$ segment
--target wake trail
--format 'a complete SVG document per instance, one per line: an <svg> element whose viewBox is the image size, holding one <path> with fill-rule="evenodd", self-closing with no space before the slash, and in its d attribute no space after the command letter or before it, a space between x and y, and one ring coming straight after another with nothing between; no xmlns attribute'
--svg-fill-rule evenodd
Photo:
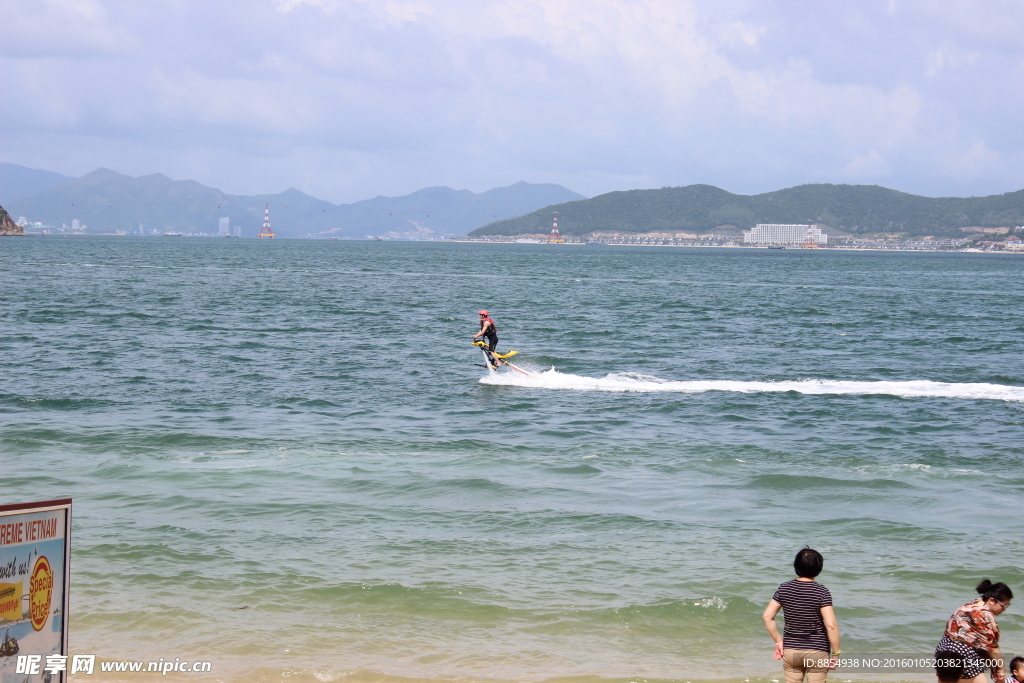
<svg viewBox="0 0 1024 683"><path fill-rule="evenodd" d="M601 379L561 373L553 368L530 377L516 373L495 373L481 378L480 383L557 390L633 393L701 393L713 391L744 393L768 393L795 392L812 395L889 395L907 398L929 397L934 398L983 399L1024 403L1024 387L982 383L948 383L923 380L899 381L865 381L831 380L809 378L785 381L749 381L713 380L672 381L638 373L611 373Z"/></svg>

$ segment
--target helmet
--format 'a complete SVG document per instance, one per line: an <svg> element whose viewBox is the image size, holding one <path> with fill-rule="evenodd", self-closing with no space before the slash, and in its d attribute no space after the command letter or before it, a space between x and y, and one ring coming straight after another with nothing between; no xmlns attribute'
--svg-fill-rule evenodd
<svg viewBox="0 0 1024 683"><path fill-rule="evenodd" d="M479 311L479 315L488 316L489 314L487 310L485 309Z"/></svg>

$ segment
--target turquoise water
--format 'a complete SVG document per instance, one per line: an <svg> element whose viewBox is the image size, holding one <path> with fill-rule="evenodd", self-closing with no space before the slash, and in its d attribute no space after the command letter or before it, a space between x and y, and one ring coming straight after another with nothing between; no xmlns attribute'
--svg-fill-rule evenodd
<svg viewBox="0 0 1024 683"><path fill-rule="evenodd" d="M606 247L50 237L0 240L0 421L1 502L74 497L71 649L112 658L211 659L221 679L362 680L731 679L779 676L759 615L778 583L791 578L791 558L805 543L822 551L847 652L925 653L934 647L948 615L985 576L1024 591L1022 498L1024 443L1024 259L1007 256ZM538 376L487 374L470 342L480 307L489 308L517 365ZM1015 605L1000 618L1005 650L1024 650L1024 609Z"/></svg>

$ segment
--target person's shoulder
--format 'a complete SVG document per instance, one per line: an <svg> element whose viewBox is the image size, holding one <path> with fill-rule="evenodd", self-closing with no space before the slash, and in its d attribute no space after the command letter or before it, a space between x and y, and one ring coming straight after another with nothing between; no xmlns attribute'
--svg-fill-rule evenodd
<svg viewBox="0 0 1024 683"><path fill-rule="evenodd" d="M795 579L781 583L776 592L789 593L802 590L801 584L806 582L801 582Z"/></svg>
<svg viewBox="0 0 1024 683"><path fill-rule="evenodd" d="M779 587L785 586L794 591L800 591L802 595L814 595L831 598L830 590L822 584L815 581L808 581L792 580Z"/></svg>
<svg viewBox="0 0 1024 683"><path fill-rule="evenodd" d="M962 605L957 611L962 613L971 612L988 611L984 601L980 599L976 599Z"/></svg>
<svg viewBox="0 0 1024 683"><path fill-rule="evenodd" d="M794 583L799 585L800 589L810 593L829 594L828 588L822 584L816 581L794 581Z"/></svg>

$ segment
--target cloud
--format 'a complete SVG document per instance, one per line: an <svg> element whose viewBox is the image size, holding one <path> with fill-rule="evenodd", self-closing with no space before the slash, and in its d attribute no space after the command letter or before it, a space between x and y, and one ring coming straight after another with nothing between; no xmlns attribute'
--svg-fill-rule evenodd
<svg viewBox="0 0 1024 683"><path fill-rule="evenodd" d="M0 56L23 59L127 55L140 46L138 38L129 28L112 24L104 6L99 0L7 0L4 9L4 38L0 43Z"/></svg>
<svg viewBox="0 0 1024 683"><path fill-rule="evenodd" d="M900 188L928 194L983 194L1020 189L1024 155L1014 112L1023 107L1024 49L1015 38L1024 27L1020 5L1008 2L747 3L735 0L230 0L210 4L194 0L142 5L128 0L10 1L9 24L17 35L0 53L6 96L0 104L0 147L3 160L75 174L103 165L136 175L158 171L239 192L277 191L291 185L333 201L350 201L442 184L479 191L520 180L561 183L588 194L623 188L708 182L743 192L763 191L802 182L884 178Z"/></svg>
<svg viewBox="0 0 1024 683"><path fill-rule="evenodd" d="M1003 162L1001 157L980 140L959 154L950 155L946 160L946 164L954 174L965 177L977 177L992 171L1002 170Z"/></svg>
<svg viewBox="0 0 1024 683"><path fill-rule="evenodd" d="M968 52L947 48L938 48L930 51L927 56L926 61L925 77L933 78L939 75L948 68L957 68L962 66L973 67L979 60L979 54L975 52Z"/></svg>
<svg viewBox="0 0 1024 683"><path fill-rule="evenodd" d="M877 150L873 149L866 154L859 154L843 169L852 180L875 180L890 176L892 171L885 159Z"/></svg>

